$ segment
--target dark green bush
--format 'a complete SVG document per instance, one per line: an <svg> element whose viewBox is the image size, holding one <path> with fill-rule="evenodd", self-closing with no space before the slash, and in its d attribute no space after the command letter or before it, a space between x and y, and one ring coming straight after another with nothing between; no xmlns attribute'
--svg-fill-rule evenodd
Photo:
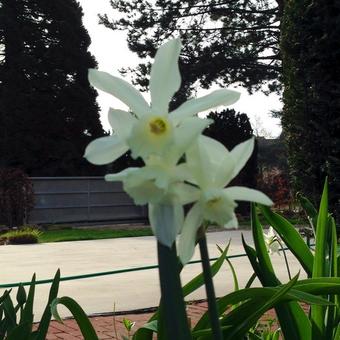
<svg viewBox="0 0 340 340"><path fill-rule="evenodd" d="M30 212L33 208L34 204L34 197L33 186L31 180L22 170L13 168L0 168L0 224L4 224L8 227L12 228L21 226L27 222L29 217Z"/></svg>

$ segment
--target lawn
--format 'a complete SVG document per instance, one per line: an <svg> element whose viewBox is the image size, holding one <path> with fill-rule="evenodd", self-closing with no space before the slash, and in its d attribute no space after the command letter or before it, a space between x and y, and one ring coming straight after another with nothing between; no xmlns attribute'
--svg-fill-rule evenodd
<svg viewBox="0 0 340 340"><path fill-rule="evenodd" d="M39 238L39 243L71 241L86 240L107 239L111 238L132 237L144 236L148 236L152 235L151 228L127 229L99 229L101 228L93 229L87 229L81 228L77 229L73 229L68 229L52 230L44 231Z"/></svg>

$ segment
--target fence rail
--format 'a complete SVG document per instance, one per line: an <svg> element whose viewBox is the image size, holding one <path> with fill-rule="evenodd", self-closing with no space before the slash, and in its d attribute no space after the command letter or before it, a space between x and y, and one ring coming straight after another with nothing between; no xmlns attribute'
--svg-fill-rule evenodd
<svg viewBox="0 0 340 340"><path fill-rule="evenodd" d="M147 222L147 209L143 206L136 206L128 195L124 192L121 183L106 182L103 177L32 177L35 197L35 206L30 215L29 223L56 223L79 222L92 222L109 221L113 223Z"/></svg>

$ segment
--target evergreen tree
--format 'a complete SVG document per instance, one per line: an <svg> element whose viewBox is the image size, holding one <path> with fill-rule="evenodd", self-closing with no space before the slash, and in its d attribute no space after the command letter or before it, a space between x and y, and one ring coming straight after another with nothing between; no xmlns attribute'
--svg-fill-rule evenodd
<svg viewBox="0 0 340 340"><path fill-rule="evenodd" d="M224 86L234 83L242 85L250 91L262 88L265 83L270 91L278 90L280 86L279 78L281 70L281 64L279 50L280 21L283 5L283 0L270 1L246 0L205 1L199 0L159 0L155 2L148 0L111 0L111 6L117 11L121 13L121 17L117 19L112 19L105 15L100 16L101 21L105 26L115 30L127 30L129 48L141 58L154 57L156 51L160 44L171 36L180 36L184 45L181 53L180 66L183 81L181 90L177 95L177 101L182 102L191 94L198 80L202 88L208 88L214 81ZM144 62L135 69L126 69L125 73L130 71L135 74L135 82L145 89L148 84L148 78L150 63Z"/></svg>
<svg viewBox="0 0 340 340"><path fill-rule="evenodd" d="M340 218L340 122L339 118L340 106L340 42L339 38L340 30L340 2L333 0L329 1L295 0L287 3L282 28L282 48L285 92L284 90L284 107L282 123L288 148L290 168L295 188L318 204L320 198L325 176L329 176L331 209L338 215L338 222Z"/></svg>
<svg viewBox="0 0 340 340"><path fill-rule="evenodd" d="M98 93L89 85L87 78L87 70L96 66L95 58L87 51L91 41L82 23L82 9L75 0L58 0L54 1L34 0L0 0L0 42L3 54L0 63L0 110L1 134L0 157L2 165L20 167L32 176L57 176L94 174L95 169L82 158L85 148L89 141L104 134L99 121L98 107L95 100Z"/></svg>

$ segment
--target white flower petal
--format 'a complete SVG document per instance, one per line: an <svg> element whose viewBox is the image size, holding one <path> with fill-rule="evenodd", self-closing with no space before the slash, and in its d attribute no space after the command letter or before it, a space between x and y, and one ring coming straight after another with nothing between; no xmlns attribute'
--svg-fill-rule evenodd
<svg viewBox="0 0 340 340"><path fill-rule="evenodd" d="M213 122L211 119L203 119L195 117L191 117L184 120L178 127L174 129L174 144L169 155L171 160L176 163L184 153L193 143L207 126Z"/></svg>
<svg viewBox="0 0 340 340"><path fill-rule="evenodd" d="M200 195L200 190L195 187L191 185L189 185L185 183L176 183L171 186L170 191L171 194L175 195L175 200L176 198L177 202L183 205L191 203L198 200Z"/></svg>
<svg viewBox="0 0 340 340"><path fill-rule="evenodd" d="M173 39L161 46L157 51L154 62L151 69L150 82L151 106L154 114L162 115L167 114L170 100L180 87L181 82L181 78L178 65L178 60L181 48L181 44L180 39Z"/></svg>
<svg viewBox="0 0 340 340"><path fill-rule="evenodd" d="M213 91L213 92L205 96L198 98L192 99L184 103L171 113L176 120L179 121L187 117L192 116L200 112L204 111L223 105L227 106L231 105L237 101L240 97L240 93L232 90L224 89Z"/></svg>
<svg viewBox="0 0 340 340"><path fill-rule="evenodd" d="M109 110L108 119L110 124L113 129L114 133L118 135L117 136L123 140L127 140L131 132L133 125L137 122L137 118L136 118L129 112L121 110L111 109Z"/></svg>
<svg viewBox="0 0 340 340"><path fill-rule="evenodd" d="M128 151L129 147L116 136L114 135L112 136L102 137L94 140L87 145L84 156L88 161L94 164L99 165L107 164L112 162L121 156Z"/></svg>
<svg viewBox="0 0 340 340"><path fill-rule="evenodd" d="M191 209L188 213L185 219L182 231L179 238L178 249L178 253L181 261L184 265L189 262L193 255L196 243L196 238L197 232L203 222L203 218L201 212L201 207L197 202Z"/></svg>
<svg viewBox="0 0 340 340"><path fill-rule="evenodd" d="M105 175L105 180L108 181L120 181L124 180L127 176L136 172L140 169L138 168L127 168L120 172L112 174L109 174Z"/></svg>
<svg viewBox="0 0 340 340"><path fill-rule="evenodd" d="M130 108L137 116L141 116L150 112L150 108L148 104L138 90L124 80L104 72L93 69L89 69L88 77L90 82L94 87L110 94L120 100Z"/></svg>
<svg viewBox="0 0 340 340"><path fill-rule="evenodd" d="M232 214L232 219L228 222L226 224L225 223L223 227L227 229L234 228L238 228L238 220L235 213Z"/></svg>
<svg viewBox="0 0 340 340"><path fill-rule="evenodd" d="M237 205L231 197L225 194L224 190L220 189L218 190L213 190L207 191L202 193L202 197L200 201L202 206L202 212L204 219L222 226L226 224L233 219L234 211Z"/></svg>
<svg viewBox="0 0 340 340"><path fill-rule="evenodd" d="M143 181L138 184L135 183L135 180L130 181L128 178L123 181L123 186L124 190L134 201L136 205L144 205L150 203L155 204L159 203L162 199L165 193L164 189L161 189L155 185L154 181L148 180Z"/></svg>
<svg viewBox="0 0 340 340"><path fill-rule="evenodd" d="M235 167L234 169L232 178L234 178L246 164L250 157L254 149L254 138L250 138L250 139L235 146L230 152L235 161Z"/></svg>
<svg viewBox="0 0 340 340"><path fill-rule="evenodd" d="M271 199L260 191L252 189L246 187L234 186L235 187L231 187L224 189L224 191L228 196L234 200L243 201L247 201L259 203L265 205L272 205L273 203Z"/></svg>
<svg viewBox="0 0 340 340"><path fill-rule="evenodd" d="M199 186L205 190L210 189L218 184L217 180L222 181L216 177L219 176L220 170L221 162L228 155L229 151L225 148L223 144L211 138L204 136L199 136L197 142L186 152L187 162L192 172L193 177L195 181ZM230 164L225 164L226 168L225 171L228 171L227 166L234 166L231 158Z"/></svg>
<svg viewBox="0 0 340 340"><path fill-rule="evenodd" d="M184 215L183 207L180 205L149 204L149 218L152 229L158 241L164 245L169 247L172 247L178 233L181 229L183 225Z"/></svg>

